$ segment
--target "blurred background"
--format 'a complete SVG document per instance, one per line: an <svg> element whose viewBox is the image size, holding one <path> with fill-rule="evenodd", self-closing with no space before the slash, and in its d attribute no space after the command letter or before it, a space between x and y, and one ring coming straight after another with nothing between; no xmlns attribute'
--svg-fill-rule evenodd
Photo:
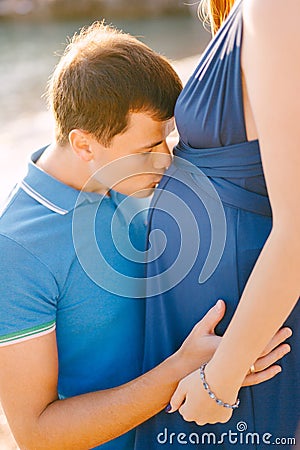
<svg viewBox="0 0 300 450"><path fill-rule="evenodd" d="M0 186L0 204L4 200L16 180L22 176L28 154L51 141L52 122L43 96L48 78L63 51L68 36L70 37L83 26L102 19L138 37L147 44L170 59L180 68L183 78L187 77L194 67L201 53L210 39L210 35L197 16L198 1L188 0L9 0L0 0L0 165L1 169ZM183 58L189 58L183 65Z"/></svg>
<svg viewBox="0 0 300 450"><path fill-rule="evenodd" d="M4 201L10 190L26 170L26 161L30 153L50 142L52 134L52 121L43 96L49 76L63 51L68 36L72 36L74 32L96 20L105 19L108 24L112 24L134 35L153 48L170 59L184 81L194 69L202 52L210 39L210 35L197 16L198 1L178 0L0 0L0 166L1 170L0 183L0 204ZM5 419L0 408L0 450L11 450L17 448L10 436Z"/></svg>

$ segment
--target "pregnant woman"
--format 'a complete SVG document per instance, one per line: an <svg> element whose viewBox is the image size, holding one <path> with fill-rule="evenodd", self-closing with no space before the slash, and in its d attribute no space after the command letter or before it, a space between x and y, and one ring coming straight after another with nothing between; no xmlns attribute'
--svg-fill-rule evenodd
<svg viewBox="0 0 300 450"><path fill-rule="evenodd" d="M225 318L217 328L217 333L225 336L213 359L180 383L167 409L140 427L137 434L136 450L195 448L250 448L263 449L272 443L287 448L294 443L300 415L300 325L300 306L297 302L300 290L300 222L299 193L300 158L299 139L300 93L299 25L300 5L297 0L288 0L284 10L280 0L250 0L222 1L210 0L208 5L215 36L180 96L176 106L175 114L180 140L174 150L175 160L163 179L153 201L154 208L150 216L151 250L160 256L149 261L144 370L149 370L177 349L195 323L202 317L216 299L223 298L227 305ZM290 342L293 351L282 361L282 373L262 385L239 389L247 371L260 371L253 363L272 335L284 323L294 330ZM165 249L163 234L158 229L164 232L167 243Z"/></svg>

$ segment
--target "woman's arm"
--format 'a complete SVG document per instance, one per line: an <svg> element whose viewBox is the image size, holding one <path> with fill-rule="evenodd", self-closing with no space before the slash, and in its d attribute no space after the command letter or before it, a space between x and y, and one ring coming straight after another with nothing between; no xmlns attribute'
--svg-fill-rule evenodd
<svg viewBox="0 0 300 450"><path fill-rule="evenodd" d="M299 124L300 112L300 61L299 57L300 33L299 23L300 11L300 3L296 0L289 0L283 4L278 0L244 0L244 31L242 61L242 67L249 99L259 137L263 167L273 214L273 228L245 288L241 300L234 316L215 355L206 368L206 377L211 389L223 400L229 403L234 403L245 374L276 330L283 324L297 302L300 292L300 209L299 205L300 193L300 148L299 144L300 128ZM196 421L200 424L226 421L230 418L232 411L219 406L206 393L198 380L197 400L193 397L182 407L181 412L185 418Z"/></svg>
<svg viewBox="0 0 300 450"><path fill-rule="evenodd" d="M225 307L224 302L219 302L218 306L213 307L194 328L179 350L161 364L137 379L115 388L80 395L63 400L58 400L57 390L58 372L58 364L55 333L10 346L2 347L0 351L0 397L14 435L21 449L31 450L85 450L115 438L146 420L164 408L175 390L180 379L185 376L212 356L221 339L214 334L214 328L224 315ZM257 384L275 376L279 367L273 364L289 350L289 346L285 344L280 345L290 334L290 329L282 329L272 340L266 351L266 355L258 361L263 371L246 377L249 384ZM122 370L118 365L116 360L116 370Z"/></svg>
<svg viewBox="0 0 300 450"><path fill-rule="evenodd" d="M180 349L161 364L144 375L126 384L110 389L85 394L62 400L58 400L57 388L58 378L58 361L55 332L16 344L0 347L0 398L13 433L21 449L31 450L68 450L85 450L101 444L124 433L158 412L166 406L180 379L197 368L213 354L221 338L214 335L214 328L224 315L226 305L220 301L194 328ZM115 371L122 370L116 359ZM269 377L268 370L264 376Z"/></svg>

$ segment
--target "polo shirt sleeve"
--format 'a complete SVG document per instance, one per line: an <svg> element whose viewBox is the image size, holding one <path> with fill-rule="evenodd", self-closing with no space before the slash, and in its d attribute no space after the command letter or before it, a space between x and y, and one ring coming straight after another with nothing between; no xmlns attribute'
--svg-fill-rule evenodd
<svg viewBox="0 0 300 450"><path fill-rule="evenodd" d="M55 329L57 299L59 294L57 284L55 278L45 263L41 261L34 255L20 244L8 237L0 235L0 346L8 345L30 339L49 333Z"/></svg>

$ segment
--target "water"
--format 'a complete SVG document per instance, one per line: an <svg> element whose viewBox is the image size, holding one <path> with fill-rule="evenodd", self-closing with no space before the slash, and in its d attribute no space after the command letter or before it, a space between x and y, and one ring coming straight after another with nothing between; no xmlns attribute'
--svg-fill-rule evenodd
<svg viewBox="0 0 300 450"><path fill-rule="evenodd" d="M49 143L52 139L53 124L51 116L46 107L46 101L42 96L46 88L47 80L64 48L67 36L72 36L80 27L90 24L85 21L79 22L61 22L56 23L0 22L0 204L2 203L17 180L21 178L25 172L28 155L37 149ZM138 37L157 51L163 54L172 60L177 60L192 55L200 55L210 38L209 34L203 27L195 12L189 17L168 17L155 19L116 21L109 18L108 22ZM179 73L192 71L194 64L194 60L182 63Z"/></svg>
<svg viewBox="0 0 300 450"><path fill-rule="evenodd" d="M89 24L85 22L31 23L18 22L8 23L0 23L0 99L1 103L0 114L1 127L15 119L45 109L45 101L41 97L45 89L47 79L58 59L57 54L62 53L67 36L70 36L82 26ZM209 39L209 34L204 29L195 12L189 17L170 17L146 20L108 21L118 27L138 37L153 48L173 60L200 53Z"/></svg>
<svg viewBox="0 0 300 450"><path fill-rule="evenodd" d="M26 160L29 154L39 146L43 146L49 142L51 131L51 120L46 110L46 105L42 96L49 76L58 60L57 53L62 53L66 40L66 36L70 36L82 26L89 23L83 22L32 23L18 22L0 22L0 205L4 200L13 186L23 175L26 168ZM210 38L209 34L205 31L194 10L190 17L174 17L144 20L121 21L107 20L127 32L139 37L151 47L173 60L200 54L203 50ZM11 449L17 449L10 437L9 431L1 411L0 405L0 448Z"/></svg>

